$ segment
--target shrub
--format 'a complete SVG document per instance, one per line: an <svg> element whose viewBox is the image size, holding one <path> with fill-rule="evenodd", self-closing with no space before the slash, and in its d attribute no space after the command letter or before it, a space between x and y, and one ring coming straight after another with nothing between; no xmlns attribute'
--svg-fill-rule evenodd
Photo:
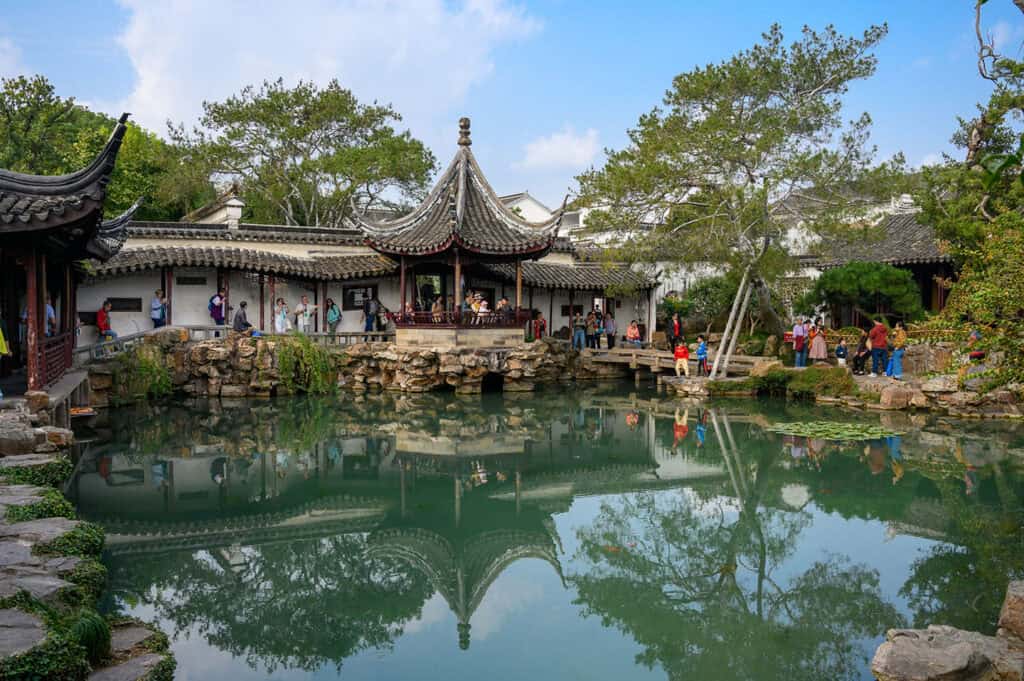
<svg viewBox="0 0 1024 681"><path fill-rule="evenodd" d="M87 658L94 665L109 656L111 651L111 635L110 628L106 620L96 612L91 610L84 610L79 612L77 616L72 622L69 629L69 637L85 650Z"/></svg>
<svg viewBox="0 0 1024 681"><path fill-rule="evenodd" d="M93 601L98 600L106 584L107 576L107 570L103 564L94 559L84 559L64 578L79 587L83 594L84 598Z"/></svg>
<svg viewBox="0 0 1024 681"><path fill-rule="evenodd" d="M291 392L300 391L313 394L328 394L337 391L337 376L338 370L332 354L324 348L313 343L308 336L296 332L276 342L276 352L279 376L283 385Z"/></svg>

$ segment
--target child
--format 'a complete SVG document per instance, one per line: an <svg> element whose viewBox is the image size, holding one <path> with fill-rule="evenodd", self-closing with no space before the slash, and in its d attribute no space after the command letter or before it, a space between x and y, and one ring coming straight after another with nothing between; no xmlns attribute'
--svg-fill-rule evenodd
<svg viewBox="0 0 1024 681"><path fill-rule="evenodd" d="M698 372L698 376L704 376L708 375L707 356L708 351L706 342L703 336L699 335L697 338L698 344L697 352Z"/></svg>
<svg viewBox="0 0 1024 681"><path fill-rule="evenodd" d="M675 362L675 370L677 377L682 374L689 378L688 366L689 354L688 348L683 338L679 338L678 343L675 348L674 354Z"/></svg>
<svg viewBox="0 0 1024 681"><path fill-rule="evenodd" d="M845 340L841 337L835 349L835 355L837 359L837 362L840 367L844 367L847 365L848 349Z"/></svg>

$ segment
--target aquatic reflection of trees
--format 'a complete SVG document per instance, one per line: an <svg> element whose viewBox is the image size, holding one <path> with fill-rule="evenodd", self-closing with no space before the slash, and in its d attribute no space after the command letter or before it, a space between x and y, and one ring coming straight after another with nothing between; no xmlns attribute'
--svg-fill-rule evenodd
<svg viewBox="0 0 1024 681"><path fill-rule="evenodd" d="M614 503L604 503L592 525L577 532L581 543L576 558L583 564L571 578L585 615L598 615L605 626L613 626L630 635L644 648L637 660L649 667L661 665L673 679L758 678L814 681L858 678L865 660L860 641L880 635L886 628L900 625L902 617L880 592L878 572L839 556L826 556L795 573L786 562L793 556L800 534L809 524L809 515L758 508L773 455L765 453L755 466L744 466L731 436L717 439L737 496L701 499L690 493L632 495Z"/></svg>
<svg viewBox="0 0 1024 681"><path fill-rule="evenodd" d="M1020 502L1000 464L992 466L992 476L999 503L991 506L965 497L962 481L947 477L936 481L944 507L949 510L951 525L947 538L950 543L937 544L912 564L910 577L899 592L907 600L914 614L914 627L933 623L948 624L970 630L993 633L1008 582L1024 578L1024 515Z"/></svg>
<svg viewBox="0 0 1024 681"><path fill-rule="evenodd" d="M153 605L158 616L172 623L178 635L193 628L212 645L245 659L251 667L315 669L331 661L340 668L344 659L367 648L389 648L402 631L404 623L417 616L432 590L424 576L403 563L365 558L366 538L360 534L341 534L321 538L263 545L237 551L230 561L219 550L125 557L112 565L111 583L119 588L113 596Z"/></svg>

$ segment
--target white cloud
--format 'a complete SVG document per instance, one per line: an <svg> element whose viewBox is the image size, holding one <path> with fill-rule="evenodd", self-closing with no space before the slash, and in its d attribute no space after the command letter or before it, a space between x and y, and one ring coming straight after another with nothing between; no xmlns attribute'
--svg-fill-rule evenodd
<svg viewBox="0 0 1024 681"><path fill-rule="evenodd" d="M525 146L524 158L518 165L524 168L562 168L581 169L593 162L600 150L597 130L592 128L578 135L572 126L567 125L561 130L550 135L534 139Z"/></svg>
<svg viewBox="0 0 1024 681"><path fill-rule="evenodd" d="M243 86L283 77L289 84L303 78L322 84L336 77L362 101L391 103L418 137L443 128L454 140L457 109L467 91L494 71L492 52L499 44L528 38L540 30L540 23L508 0L464 0L455 4L444 0L312 0L302 3L276 3L233 0L211 3L204 0L170 0L158 3L147 0L120 0L131 16L119 40L137 73L133 91L122 101L105 108L129 110L139 123L162 134L167 119L192 125L200 117L202 100L219 101L239 91Z"/></svg>
<svg viewBox="0 0 1024 681"><path fill-rule="evenodd" d="M1015 42L1019 43L1024 37L1024 27L1020 26L1014 26L1004 20L999 20L993 27L990 33L994 46L997 52L1003 52Z"/></svg>
<svg viewBox="0 0 1024 681"><path fill-rule="evenodd" d="M924 156L917 165L918 168L941 164L943 160L942 154L935 152L931 152Z"/></svg>
<svg viewBox="0 0 1024 681"><path fill-rule="evenodd" d="M23 66L21 60L21 53L18 47L9 38L0 37L0 77L10 77L22 74L23 70Z"/></svg>

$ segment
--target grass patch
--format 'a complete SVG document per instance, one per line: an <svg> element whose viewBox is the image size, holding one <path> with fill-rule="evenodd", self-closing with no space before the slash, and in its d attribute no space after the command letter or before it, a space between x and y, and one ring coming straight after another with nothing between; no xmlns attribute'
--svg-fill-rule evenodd
<svg viewBox="0 0 1024 681"><path fill-rule="evenodd" d="M56 489L48 489L44 492L42 501L31 504L19 506L9 506L6 515L6 520L13 523L55 517L74 519L76 515L73 507L67 499Z"/></svg>
<svg viewBox="0 0 1024 681"><path fill-rule="evenodd" d="M794 372L789 383L788 389L790 397L797 399L812 399L816 396L836 397L853 394L856 390L856 385L851 374L844 368L808 367L802 371Z"/></svg>

